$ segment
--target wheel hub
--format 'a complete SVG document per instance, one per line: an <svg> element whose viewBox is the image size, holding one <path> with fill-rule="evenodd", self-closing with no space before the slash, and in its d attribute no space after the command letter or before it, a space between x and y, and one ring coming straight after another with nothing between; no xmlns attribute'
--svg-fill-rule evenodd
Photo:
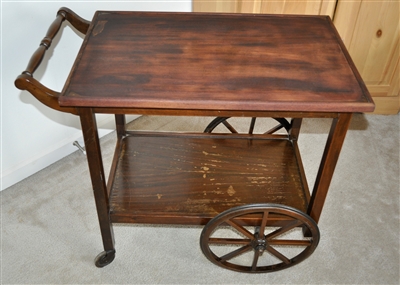
<svg viewBox="0 0 400 285"><path fill-rule="evenodd" d="M251 244L254 249L255 250L260 252L261 253L265 251L267 246L267 239L266 241L265 236L261 237L260 238L258 232L257 234L256 232L255 237L252 241Z"/></svg>

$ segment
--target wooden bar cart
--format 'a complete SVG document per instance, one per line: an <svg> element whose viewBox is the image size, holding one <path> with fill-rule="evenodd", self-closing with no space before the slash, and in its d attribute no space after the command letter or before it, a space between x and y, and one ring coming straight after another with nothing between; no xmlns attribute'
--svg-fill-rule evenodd
<svg viewBox="0 0 400 285"><path fill-rule="evenodd" d="M268 272L288 268L307 258L317 248L319 237L318 223L337 160L353 113L374 111L374 104L364 84L329 17L321 16L132 12L98 11L90 23L66 8L61 9L25 70L15 81L17 88L30 92L39 100L53 109L74 114L80 117L104 248L95 261L96 266L102 267L112 262L115 256L112 224L127 223L205 225L200 238L200 247L207 258L218 266L241 272ZM62 92L51 91L33 78L33 74L65 19L86 36ZM332 123L314 187L310 195L297 142L303 118L332 118ZM210 116L210 122L203 133L127 131L124 114L196 116ZM117 142L109 179L105 178L95 117L96 113L115 114ZM274 124L261 133L254 133L254 127L261 119L270 118ZM249 117L249 129L244 132L238 131L233 122L238 117Z"/></svg>

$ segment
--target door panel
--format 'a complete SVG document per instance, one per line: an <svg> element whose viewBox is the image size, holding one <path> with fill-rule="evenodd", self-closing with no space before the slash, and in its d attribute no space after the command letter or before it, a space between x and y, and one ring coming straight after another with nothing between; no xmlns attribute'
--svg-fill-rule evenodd
<svg viewBox="0 0 400 285"><path fill-rule="evenodd" d="M213 12L236 13L254 13L277 14L299 14L322 15L328 15L332 17L336 4L336 0L303 0L299 1L287 0L277 0L273 1L267 0L217 0L213 1L193 0L193 12Z"/></svg>

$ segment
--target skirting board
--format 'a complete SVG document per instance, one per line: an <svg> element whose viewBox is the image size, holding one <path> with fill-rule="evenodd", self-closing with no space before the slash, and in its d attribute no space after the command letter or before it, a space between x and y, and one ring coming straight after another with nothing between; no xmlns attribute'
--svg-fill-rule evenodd
<svg viewBox="0 0 400 285"><path fill-rule="evenodd" d="M374 111L373 114L392 115L399 113L400 109L400 97L398 96L388 96L384 97L373 97L376 106Z"/></svg>
<svg viewBox="0 0 400 285"><path fill-rule="evenodd" d="M78 130L75 135L71 136L48 148L47 151L40 154L14 167L3 172L1 179L1 191L17 183L52 164L79 149L73 145L73 141L78 141L80 145L84 146L82 132ZM100 138L112 132L115 129L114 116L110 115L98 122L98 130ZM131 121L137 118L139 116L127 116L127 122Z"/></svg>

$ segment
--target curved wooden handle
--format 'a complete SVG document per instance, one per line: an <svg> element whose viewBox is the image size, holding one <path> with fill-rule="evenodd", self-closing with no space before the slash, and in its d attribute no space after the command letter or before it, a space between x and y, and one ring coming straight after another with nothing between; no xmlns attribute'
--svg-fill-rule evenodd
<svg viewBox="0 0 400 285"><path fill-rule="evenodd" d="M84 34L86 34L91 22L86 20L82 18L78 15L68 8L64 7L63 7L59 9L58 14L60 14L60 13L65 15L65 19L72 24L73 28L74 27L80 32Z"/></svg>
<svg viewBox="0 0 400 285"><path fill-rule="evenodd" d="M61 107L58 102L58 100L60 93L50 89L43 85L38 81L32 77L26 74L20 74L15 81L15 86L19 89L28 91L42 103L47 106L51 108L56 110L73 114L78 116L78 110L75 108Z"/></svg>
<svg viewBox="0 0 400 285"><path fill-rule="evenodd" d="M43 60L45 53L51 45L54 38L60 29L62 22L66 20L81 33L86 34L91 22L85 20L67 8L63 7L58 10L56 18L50 26L45 36L42 40L39 46L32 56L25 70L15 81L15 86L19 89L28 91L44 104L56 110L77 114L76 108L68 108L60 107L58 103L59 92L54 91L46 87L33 78L33 74Z"/></svg>

